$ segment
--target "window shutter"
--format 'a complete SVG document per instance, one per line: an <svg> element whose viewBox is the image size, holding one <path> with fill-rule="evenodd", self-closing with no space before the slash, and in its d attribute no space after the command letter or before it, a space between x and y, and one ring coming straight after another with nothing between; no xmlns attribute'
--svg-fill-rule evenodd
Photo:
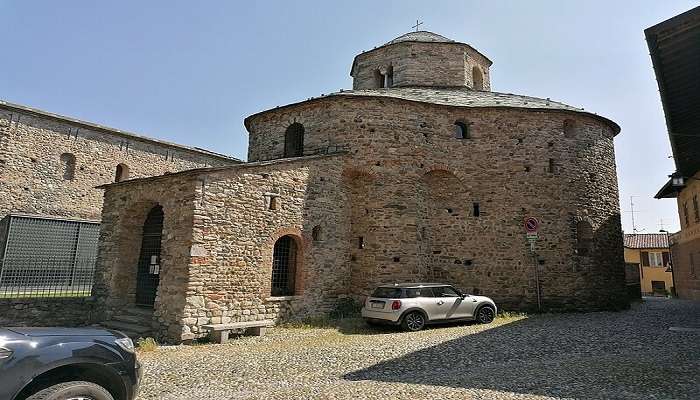
<svg viewBox="0 0 700 400"><path fill-rule="evenodd" d="M650 265L649 254L648 252L641 252L641 256L642 266L648 266Z"/></svg>
<svg viewBox="0 0 700 400"><path fill-rule="evenodd" d="M670 257L668 252L663 252L662 255L663 261L663 265L664 267L669 265Z"/></svg>

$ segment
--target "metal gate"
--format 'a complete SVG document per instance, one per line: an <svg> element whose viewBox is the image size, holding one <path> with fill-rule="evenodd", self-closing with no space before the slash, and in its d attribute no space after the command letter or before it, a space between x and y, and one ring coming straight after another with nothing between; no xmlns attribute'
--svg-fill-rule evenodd
<svg viewBox="0 0 700 400"><path fill-rule="evenodd" d="M135 303L138 305L153 306L159 282L160 268L161 270L160 258L162 233L164 214L161 206L156 206L150 210L144 223L142 241L137 271L137 279Z"/></svg>
<svg viewBox="0 0 700 400"><path fill-rule="evenodd" d="M11 214L0 220L0 298L49 297L80 297L89 296L92 288L99 232L99 223L95 221L74 220L18 214Z"/></svg>

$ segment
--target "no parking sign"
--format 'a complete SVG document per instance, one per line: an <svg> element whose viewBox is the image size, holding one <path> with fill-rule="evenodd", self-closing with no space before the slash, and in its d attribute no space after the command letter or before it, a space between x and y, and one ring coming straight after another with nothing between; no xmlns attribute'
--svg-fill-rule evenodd
<svg viewBox="0 0 700 400"><path fill-rule="evenodd" d="M526 232L529 234L533 233L536 234L538 230L539 226L539 222L537 218L533 217L529 217L525 219L525 224L524 224Z"/></svg>

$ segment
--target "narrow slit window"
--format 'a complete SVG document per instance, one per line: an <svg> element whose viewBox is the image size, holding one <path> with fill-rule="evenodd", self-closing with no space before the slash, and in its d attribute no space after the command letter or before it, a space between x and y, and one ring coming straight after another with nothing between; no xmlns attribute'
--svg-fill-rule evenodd
<svg viewBox="0 0 700 400"><path fill-rule="evenodd" d="M278 208L278 200L277 196L270 196L269 199L268 209L271 210L277 210Z"/></svg>
<svg viewBox="0 0 700 400"><path fill-rule="evenodd" d="M312 237L313 241L322 241L323 239L323 235L322 237L323 231L322 233L322 228L319 224L312 229Z"/></svg>
<svg viewBox="0 0 700 400"><path fill-rule="evenodd" d="M454 130L454 137L458 139L469 139L470 137L469 127L468 124L462 121L456 121L453 128Z"/></svg>
<svg viewBox="0 0 700 400"><path fill-rule="evenodd" d="M64 153L60 156L60 160L62 167L62 175L64 180L73 180L75 176L76 159L74 155L70 153Z"/></svg>
<svg viewBox="0 0 700 400"><path fill-rule="evenodd" d="M478 202L474 202L473 205L473 216L475 217L479 217L480 215L480 205Z"/></svg>
<svg viewBox="0 0 700 400"><path fill-rule="evenodd" d="M555 173L556 171L556 167L555 160L552 158L551 157L548 161L548 163L547 172L551 173Z"/></svg>
<svg viewBox="0 0 700 400"><path fill-rule="evenodd" d="M364 249L365 245L364 241L364 237L363 236L359 236L358 239L358 249Z"/></svg>

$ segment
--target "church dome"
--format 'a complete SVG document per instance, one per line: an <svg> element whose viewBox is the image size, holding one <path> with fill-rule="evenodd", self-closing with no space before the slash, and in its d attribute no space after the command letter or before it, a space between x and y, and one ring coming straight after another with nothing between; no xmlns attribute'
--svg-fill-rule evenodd
<svg viewBox="0 0 700 400"><path fill-rule="evenodd" d="M488 58L466 43L458 42L429 31L416 31L404 34L380 46L357 55L354 59L350 74L353 78L353 89L370 89L417 86L430 87L459 87L482 91L490 91L489 67L493 64Z"/></svg>
<svg viewBox="0 0 700 400"><path fill-rule="evenodd" d="M435 33L427 31L417 31L415 32L410 32L400 36L386 43L385 45L389 45L402 42L426 42L447 43L451 43L455 41Z"/></svg>

